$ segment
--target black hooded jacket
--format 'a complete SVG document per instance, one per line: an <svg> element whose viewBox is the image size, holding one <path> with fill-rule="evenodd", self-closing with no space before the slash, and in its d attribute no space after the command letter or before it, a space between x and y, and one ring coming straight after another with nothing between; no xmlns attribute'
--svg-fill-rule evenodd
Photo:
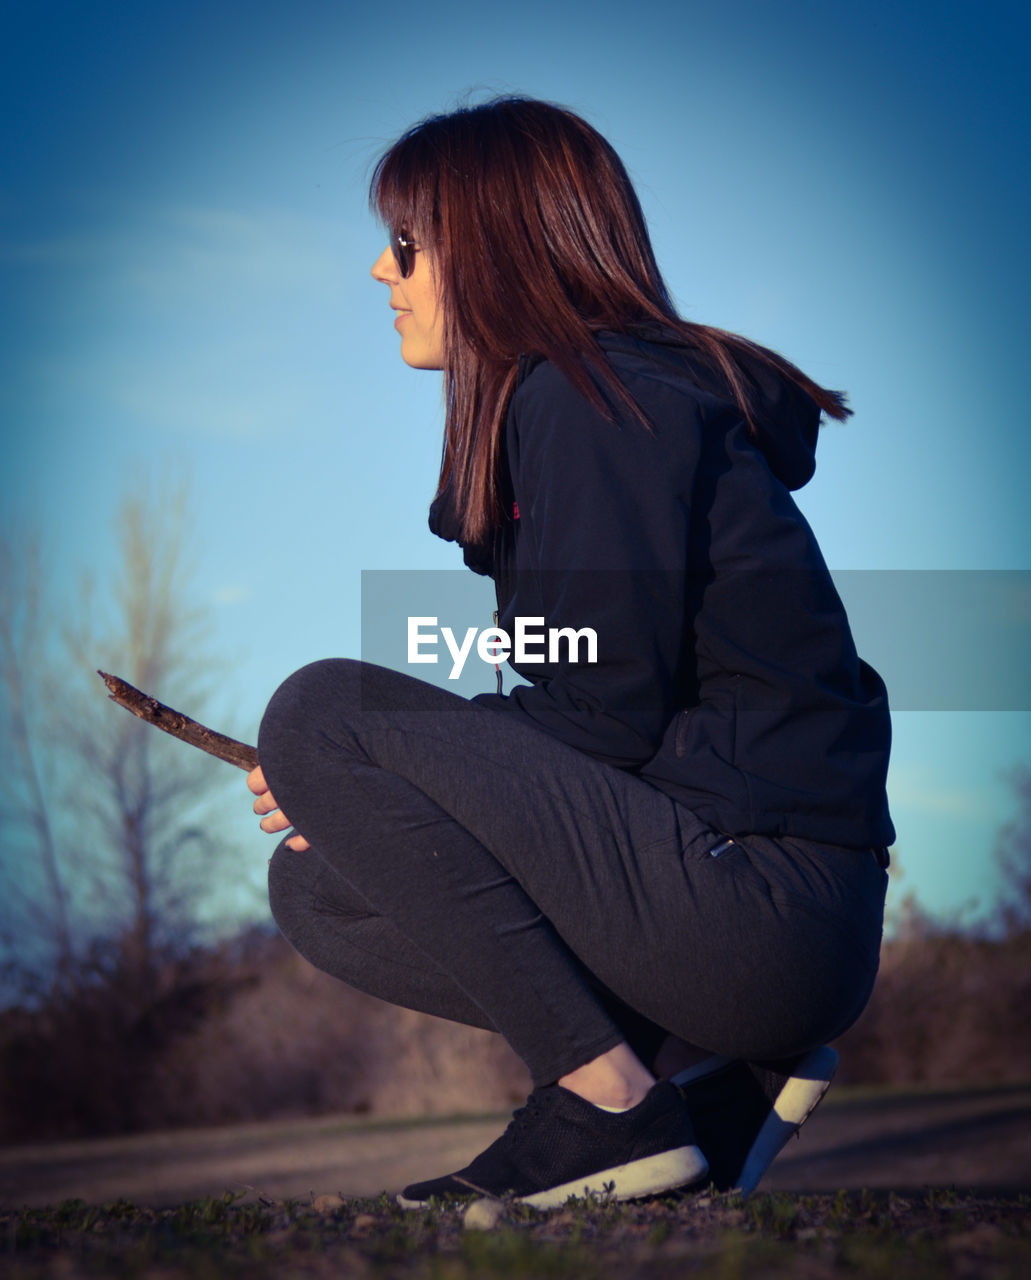
<svg viewBox="0 0 1031 1280"><path fill-rule="evenodd" d="M719 392L720 380L683 341L601 334L604 355L648 419L649 429L617 405L610 422L547 360L524 358L505 424L509 517L489 547L464 546L467 564L495 578L501 626L512 636L516 617L544 619L544 628L593 628L598 638L597 662L569 661L567 645L544 665L511 664L533 684L475 700L526 722L605 762L635 772L688 806L719 833L788 835L854 847L885 846L895 838L884 793L891 732L886 693L880 677L858 658L842 605L810 528L789 493L812 477L820 410L805 392L756 362L747 366L763 405L754 440L729 392ZM455 537L455 520L445 497L431 508L431 528L443 537Z"/></svg>

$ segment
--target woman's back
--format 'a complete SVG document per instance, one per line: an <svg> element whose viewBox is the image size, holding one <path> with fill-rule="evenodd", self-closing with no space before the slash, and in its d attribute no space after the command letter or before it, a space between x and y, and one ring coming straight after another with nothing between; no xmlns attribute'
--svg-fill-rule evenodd
<svg viewBox="0 0 1031 1280"><path fill-rule="evenodd" d="M894 838L883 795L891 730L883 683L856 655L845 614L810 528L790 495L812 475L819 409L797 386L764 377L755 440L732 399L698 385L714 381L684 344L603 333L600 340L611 367L646 415L648 426L619 412L608 422L550 362L526 360L509 410L505 441L512 512L480 566L497 578L501 624L512 633L516 617L546 618L549 628L592 628L598 636L598 663L560 661L520 669L535 685L493 702L597 758L637 771L693 808L720 832L786 834L850 845L886 845Z"/></svg>

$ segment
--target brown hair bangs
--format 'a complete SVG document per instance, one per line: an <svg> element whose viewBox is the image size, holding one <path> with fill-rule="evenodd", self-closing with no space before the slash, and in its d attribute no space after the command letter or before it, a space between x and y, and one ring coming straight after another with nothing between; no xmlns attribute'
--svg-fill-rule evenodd
<svg viewBox="0 0 1031 1280"><path fill-rule="evenodd" d="M644 422L643 414L605 360L595 336L601 329L628 333L658 323L696 348L725 381L754 430L754 392L736 357L746 353L802 386L831 417L847 417L842 396L819 387L782 357L733 334L682 320L676 313L656 262L640 204L623 164L607 141L580 117L561 107L532 99L507 97L447 114L431 116L404 134L381 158L372 176L370 204L392 232L413 234L428 255L438 283L444 320L445 432L438 495L448 489L460 518L462 541L480 541L503 518L499 490L499 462L504 422L520 354L538 354L552 361L607 418L618 405Z"/></svg>

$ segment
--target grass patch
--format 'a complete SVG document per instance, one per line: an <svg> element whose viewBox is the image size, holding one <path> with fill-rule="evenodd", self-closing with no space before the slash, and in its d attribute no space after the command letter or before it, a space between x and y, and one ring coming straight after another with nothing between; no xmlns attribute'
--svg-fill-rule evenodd
<svg viewBox="0 0 1031 1280"><path fill-rule="evenodd" d="M937 1280L947 1277L1023 1280L1031 1271L1031 1195L980 1196L940 1189L917 1196L867 1191L820 1195L757 1194L747 1201L700 1194L633 1204L572 1202L547 1214L513 1204L493 1231L466 1231L460 1209L436 1205L415 1213L401 1210L390 1197L342 1201L317 1212L312 1202L242 1202L229 1194L160 1211L122 1201L99 1206L71 1200L55 1207L0 1213L0 1270L12 1280L124 1277L128 1280L206 1280L217 1277L278 1278L397 1277L401 1280L490 1280L521 1277L561 1280L738 1280L742 1277L866 1278Z"/></svg>

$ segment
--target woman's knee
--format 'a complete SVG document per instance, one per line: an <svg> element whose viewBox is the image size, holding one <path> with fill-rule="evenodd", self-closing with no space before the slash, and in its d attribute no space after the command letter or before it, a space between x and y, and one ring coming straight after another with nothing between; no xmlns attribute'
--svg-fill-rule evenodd
<svg viewBox="0 0 1031 1280"><path fill-rule="evenodd" d="M333 658L315 661L297 670L280 685L268 703L259 728L258 743L259 759L268 779L270 765L274 768L276 760L295 756L298 750L315 735L323 734L331 720L338 726L345 718L346 709L356 696L361 666L359 660Z"/></svg>

